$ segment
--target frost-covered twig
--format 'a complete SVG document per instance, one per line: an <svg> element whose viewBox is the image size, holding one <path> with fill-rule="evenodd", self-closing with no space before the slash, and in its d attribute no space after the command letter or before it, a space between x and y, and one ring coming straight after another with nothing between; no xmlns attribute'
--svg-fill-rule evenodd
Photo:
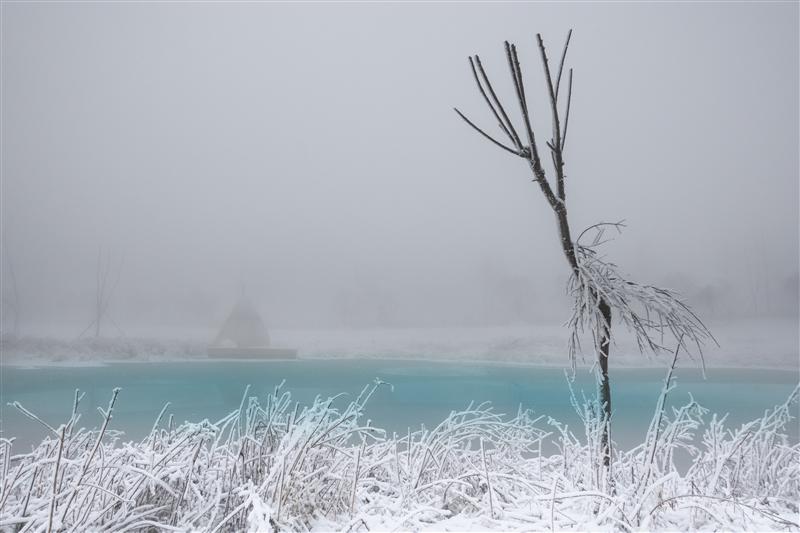
<svg viewBox="0 0 800 533"><path fill-rule="evenodd" d="M710 331L685 302L673 291L649 285L642 285L628 280L619 273L619 268L599 254L598 247L607 242L605 235L607 229L611 228L619 232L625 226L623 221L611 223L600 223L589 227L581 233L575 244L575 252L578 267L571 275L568 284L568 293L573 297L574 303L571 317L567 323L570 329L569 353L573 366L581 351L580 337L587 331L593 334L594 343L600 342L595 333L606 323L600 305L603 300L614 310L619 321L635 336L639 350L644 353L659 353L669 349L669 345L674 342L688 353L692 353L689 343L694 346L703 364L702 349L706 341L717 343ZM580 239L593 230L594 234L591 244L583 244Z"/></svg>

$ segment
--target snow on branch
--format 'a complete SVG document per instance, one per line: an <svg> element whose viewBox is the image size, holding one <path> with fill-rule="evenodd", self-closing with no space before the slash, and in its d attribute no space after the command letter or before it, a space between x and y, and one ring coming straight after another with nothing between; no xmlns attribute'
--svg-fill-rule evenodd
<svg viewBox="0 0 800 533"><path fill-rule="evenodd" d="M587 331L593 333L603 330L598 326L608 326L600 308L600 300L605 300L624 326L635 335L640 352L657 354L663 351L674 351L674 342L688 353L692 353L690 345L695 348L704 367L702 352L704 344L709 341L716 343L714 337L705 325L677 293L667 289L637 283L626 279L615 264L606 260L597 250L611 239L605 237L608 229L620 233L624 225L624 221L610 223L603 222L589 227L580 234L574 245L577 267L568 280L567 291L574 299L572 314L567 324L571 331L569 345L570 358L574 366L577 357L581 352L580 337ZM581 244L582 237L593 234L591 243ZM593 338L597 352L600 340L595 333Z"/></svg>

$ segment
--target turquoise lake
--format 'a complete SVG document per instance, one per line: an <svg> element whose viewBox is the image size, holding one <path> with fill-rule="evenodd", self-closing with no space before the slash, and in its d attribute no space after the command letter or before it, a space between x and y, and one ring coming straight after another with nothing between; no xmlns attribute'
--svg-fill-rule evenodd
<svg viewBox="0 0 800 533"><path fill-rule="evenodd" d="M366 411L373 424L400 433L423 424L431 428L451 411L464 408L472 401L490 401L496 412L514 414L520 406L569 424L580 438L583 432L569 399L569 389L564 369L514 365L365 359L331 360L298 360L294 361L134 363L118 363L88 367L43 367L39 368L3 367L0 385L2 400L2 437L17 437L17 451L45 437L45 430L6 404L16 400L55 427L69 417L75 388L87 393L82 403L83 427L95 427L101 420L94 406L106 406L113 387L122 387L110 428L124 431L128 439L138 440L148 432L157 414L168 400L176 422L208 419L213 422L238 407L247 384L251 394L263 398L285 379L285 387L300 404L312 401L317 394L326 397L345 392L350 394L338 404L343 405L377 377L395 386L378 389ZM762 415L764 411L784 401L799 381L795 370L709 369L705 381L697 368L677 369L677 387L670 393L670 405L684 405L691 394L700 404L719 414L728 413L729 428ZM651 418L664 375L664 369L612 369L613 436L620 446L628 447L640 442ZM578 370L573 385L577 395L594 396L594 380L587 370ZM793 440L799 436L796 419L790 429Z"/></svg>

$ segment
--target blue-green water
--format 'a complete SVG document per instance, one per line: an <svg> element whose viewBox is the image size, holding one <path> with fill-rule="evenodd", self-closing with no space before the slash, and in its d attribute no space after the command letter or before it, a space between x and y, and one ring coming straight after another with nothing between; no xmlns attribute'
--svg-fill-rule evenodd
<svg viewBox="0 0 800 533"><path fill-rule="evenodd" d="M113 387L122 387L111 428L123 430L130 439L138 439L148 432L157 414L168 400L176 421L216 420L238 407L246 386L251 384L250 395L266 396L282 380L297 402L311 402L316 394L325 397L348 391L350 400L376 376L394 385L394 391L387 387L379 389L366 410L374 425L403 434L408 427L434 426L452 410L464 408L472 401L491 401L497 412L514 414L520 405L569 424L580 435L580 425L569 399L569 390L563 369L470 363L354 359L239 362L118 363L95 367L3 368L0 394L2 402L2 437L17 437L19 445L27 446L45 436L44 429L6 404L17 400L55 427L69 417L75 388L85 391L82 425L93 428L101 420L94 406L106 406ZM670 394L671 405L686 403L689 392L702 405L720 414L729 413L729 424L737 425L762 415L764 410L784 401L798 381L797 371L726 369L710 369L705 381L697 369L678 369L676 389ZM664 374L662 369L612 369L614 439L624 447L639 443L648 426ZM573 387L578 394L594 395L594 379L585 369L577 373ZM790 429L796 440L798 429L796 421Z"/></svg>

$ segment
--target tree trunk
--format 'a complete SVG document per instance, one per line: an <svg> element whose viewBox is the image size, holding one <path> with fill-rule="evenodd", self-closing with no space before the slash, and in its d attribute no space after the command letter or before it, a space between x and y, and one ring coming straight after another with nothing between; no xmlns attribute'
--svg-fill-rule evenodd
<svg viewBox="0 0 800 533"><path fill-rule="evenodd" d="M600 403L604 417L600 445L601 447L600 452L603 458L603 466L609 467L611 462L610 421L612 412L611 405L611 396L610 383L608 371L608 361L610 349L611 329L611 320L612 316L610 307L606 301L601 298L598 305L599 309L604 321L604 324L599 325L599 343L598 360L600 371L598 382L598 390Z"/></svg>
<svg viewBox="0 0 800 533"><path fill-rule="evenodd" d="M595 293L595 297L599 299L598 306L604 323L598 325L598 331L594 332L599 349L597 354L600 371L598 382L598 390L599 400L603 415L603 426L601 431L600 452L602 457L603 465L610 468L612 451L610 438L611 398L610 381L608 371L608 361L610 353L611 328L612 312L610 306L606 300ZM563 203L554 205L563 252L571 268L578 275L578 266L574 246L571 239L566 207Z"/></svg>
<svg viewBox="0 0 800 533"><path fill-rule="evenodd" d="M594 292L595 297L599 300L597 306L603 319L603 323L597 325L598 331L594 332L598 343L597 360L600 366L600 374L597 385L600 407L603 414L603 426L600 436L600 454L603 458L603 466L609 468L611 464L611 383L608 377L608 357L611 350L611 307L606 300ZM578 260L575 256L575 248L570 235L569 224L567 217L567 208L563 202L553 206L558 224L558 232L561 239L561 247L570 266L577 277L578 273Z"/></svg>

